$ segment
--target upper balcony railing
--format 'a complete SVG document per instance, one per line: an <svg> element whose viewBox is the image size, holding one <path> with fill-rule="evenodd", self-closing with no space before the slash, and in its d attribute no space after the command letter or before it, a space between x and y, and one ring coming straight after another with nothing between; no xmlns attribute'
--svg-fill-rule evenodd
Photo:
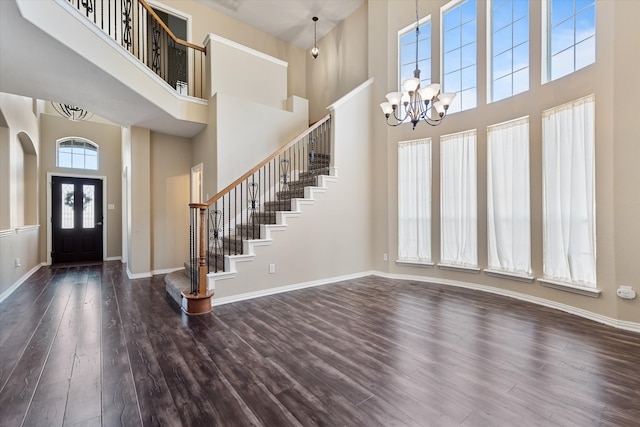
<svg viewBox="0 0 640 427"><path fill-rule="evenodd" d="M200 98L204 97L204 74L206 49L178 38L145 0L68 0L73 6L160 77L180 94Z"/></svg>

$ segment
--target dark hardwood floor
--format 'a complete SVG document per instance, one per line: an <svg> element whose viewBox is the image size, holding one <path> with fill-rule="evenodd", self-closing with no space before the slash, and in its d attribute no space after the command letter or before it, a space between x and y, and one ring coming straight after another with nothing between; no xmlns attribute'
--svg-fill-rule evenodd
<svg viewBox="0 0 640 427"><path fill-rule="evenodd" d="M42 268L0 305L0 426L142 426L247 426L316 426L640 426L640 335L621 331L561 312L502 297L457 288L370 277L215 307L211 314L188 318L165 294L163 276L129 281L120 262L108 262L101 266Z"/></svg>

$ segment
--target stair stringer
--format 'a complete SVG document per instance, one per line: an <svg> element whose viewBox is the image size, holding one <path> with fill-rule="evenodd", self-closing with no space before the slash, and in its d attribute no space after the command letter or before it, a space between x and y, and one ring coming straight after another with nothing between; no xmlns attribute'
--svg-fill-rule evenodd
<svg viewBox="0 0 640 427"><path fill-rule="evenodd" d="M288 226L287 221L288 218L297 218L303 216L303 207L306 205L313 205L316 201L314 195L318 193L324 193L329 190L328 185L329 182L338 182L338 177L336 168L331 168L332 175L318 175L318 186L309 186L304 189L305 198L295 198L291 199L292 211L276 211L276 224L261 224L261 235L266 237L259 239L248 239L243 241L243 254L237 255L224 255L225 272L213 272L207 274L207 290L211 291L215 291L216 283L223 280L227 280L235 278L239 272L237 266L242 263L253 261L256 257L255 248L265 246L271 246L273 242L272 232L286 231ZM212 304L215 302L212 298Z"/></svg>

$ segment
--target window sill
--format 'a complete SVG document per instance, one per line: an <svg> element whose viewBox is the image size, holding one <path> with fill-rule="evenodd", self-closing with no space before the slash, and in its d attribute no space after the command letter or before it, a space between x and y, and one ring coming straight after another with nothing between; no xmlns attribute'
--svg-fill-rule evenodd
<svg viewBox="0 0 640 427"><path fill-rule="evenodd" d="M594 288L589 288L558 281L550 279L542 278L537 278L538 282L542 285L546 287L578 294L591 297L596 298L600 296L602 292L600 289Z"/></svg>
<svg viewBox="0 0 640 427"><path fill-rule="evenodd" d="M449 264L443 263L438 263L437 265L439 269L447 270L463 272L477 274L481 272L480 268L468 266L456 265Z"/></svg>
<svg viewBox="0 0 640 427"><path fill-rule="evenodd" d="M507 279L515 280L528 283L534 283L535 277L523 274L509 272L497 270L489 269L484 269L485 274L495 277Z"/></svg>
<svg viewBox="0 0 640 427"><path fill-rule="evenodd" d="M396 260L396 264L401 266L414 267L432 268L434 267L434 263L430 262L410 261L406 260Z"/></svg>

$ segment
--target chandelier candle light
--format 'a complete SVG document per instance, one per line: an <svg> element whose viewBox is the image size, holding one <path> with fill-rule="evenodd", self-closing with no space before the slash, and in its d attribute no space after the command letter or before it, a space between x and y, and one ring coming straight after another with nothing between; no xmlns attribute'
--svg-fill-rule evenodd
<svg viewBox="0 0 640 427"><path fill-rule="evenodd" d="M416 0L416 27L415 31L416 37L416 68L414 71L414 77L403 81L405 92L391 92L386 95L388 101L379 104L387 120L388 126L398 126L408 120L413 124L413 130L422 119L431 126L436 126L440 124L446 115L448 109L456 95L455 93L440 93L440 84L434 83L421 88L420 85L420 75L421 71L418 67L418 50L419 28L418 0ZM400 111L400 105L404 106L404 116ZM390 121L391 115L395 119L395 123Z"/></svg>

